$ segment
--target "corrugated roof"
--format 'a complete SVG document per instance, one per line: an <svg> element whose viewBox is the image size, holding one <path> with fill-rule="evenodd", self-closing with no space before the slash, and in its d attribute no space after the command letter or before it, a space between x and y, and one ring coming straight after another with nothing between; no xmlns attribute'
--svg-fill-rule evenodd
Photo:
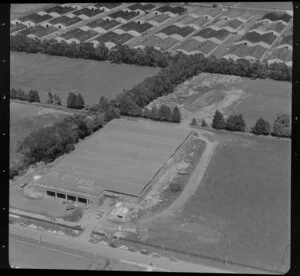
<svg viewBox="0 0 300 276"><path fill-rule="evenodd" d="M58 189L64 189L76 192L87 193L93 195L100 195L105 190L137 196L141 193L145 186L174 152L187 136L190 132L173 125L143 120L132 121L125 119L118 119L110 122L102 129L97 132L77 145L75 151L67 155L54 167L45 175L38 180L40 184Z"/></svg>

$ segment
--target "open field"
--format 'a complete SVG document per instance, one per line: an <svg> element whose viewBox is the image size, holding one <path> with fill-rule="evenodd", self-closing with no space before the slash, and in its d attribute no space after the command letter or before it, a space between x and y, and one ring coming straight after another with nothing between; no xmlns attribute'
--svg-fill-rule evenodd
<svg viewBox="0 0 300 276"><path fill-rule="evenodd" d="M121 64L119 65L106 62L93 61L51 56L36 54L11 53L11 87L16 89L21 88L27 92L31 89L35 89L40 93L41 101L45 101L48 91L53 92L60 96L64 105L69 92L81 93L88 104L98 103L101 95L105 96L109 98L113 98L124 89L129 89L143 80L144 78L155 75L159 70L159 68L144 67L138 66Z"/></svg>
<svg viewBox="0 0 300 276"><path fill-rule="evenodd" d="M16 18L22 17L28 14L35 13L33 12L39 11L45 9L50 6L55 5L53 4L38 4L34 3L36 4L11 4L11 10L10 17L11 15L11 20L18 19Z"/></svg>
<svg viewBox="0 0 300 276"><path fill-rule="evenodd" d="M282 272L286 272L288 268L288 255L290 234L290 172L291 144L289 140L282 140L263 137L244 136L218 132L215 137L220 143L215 154L197 191L185 207L172 217L168 219L153 221L149 227L146 241L158 245L198 254L203 256L235 263L241 266L245 265Z"/></svg>
<svg viewBox="0 0 300 276"><path fill-rule="evenodd" d="M237 5L237 7L242 8L240 7L250 8L254 8L261 9L259 8L265 9L269 9L288 10L293 10L293 6L292 1L282 1L278 2L242 2Z"/></svg>
<svg viewBox="0 0 300 276"><path fill-rule="evenodd" d="M30 104L22 103L11 102L10 105L10 163L12 163L16 155L16 150L18 142L23 140L29 133L40 128L54 123L69 115L71 113L64 112L54 109L35 106Z"/></svg>
<svg viewBox="0 0 300 276"><path fill-rule="evenodd" d="M241 113L246 121L247 128L250 129L255 123L258 118L262 117L267 120L272 124L278 113L284 112L291 113L291 94L292 90L291 83L271 80L267 79L264 80L260 79L253 80L248 78L243 78L234 76L202 73L194 77L177 86L173 93L158 99L149 104L150 107L155 104L159 104L163 103L170 104L177 104L180 106L183 118L190 122L193 117L199 120L200 124L203 117L210 124L216 109L220 110L225 116L225 117L232 113Z"/></svg>

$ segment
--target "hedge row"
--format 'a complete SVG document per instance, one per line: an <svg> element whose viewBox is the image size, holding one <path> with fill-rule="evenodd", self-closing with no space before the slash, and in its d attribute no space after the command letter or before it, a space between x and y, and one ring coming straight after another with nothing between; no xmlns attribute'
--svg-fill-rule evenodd
<svg viewBox="0 0 300 276"><path fill-rule="evenodd" d="M92 59L101 61L108 60L113 63L122 63L139 65L165 67L170 66L183 56L187 59L187 55L180 53L173 55L166 51L162 52L151 47L147 47L144 49L132 49L125 45L117 45L109 50L102 44L95 49L91 43L85 43L77 44L75 43L69 44L65 42L58 42L55 40L40 40L36 38L31 38L19 34L10 37L10 49L13 51L18 51L30 53L43 53L52 55L63 56L74 58ZM241 59L236 61L223 59L216 59L215 56L206 58L201 54L196 54L189 57L202 61L199 65L199 70L206 72L234 75L245 77L258 78L270 78L276 80L280 80L291 81L292 77L292 69L287 66L283 63L275 63L271 64L256 62L252 63L247 60Z"/></svg>

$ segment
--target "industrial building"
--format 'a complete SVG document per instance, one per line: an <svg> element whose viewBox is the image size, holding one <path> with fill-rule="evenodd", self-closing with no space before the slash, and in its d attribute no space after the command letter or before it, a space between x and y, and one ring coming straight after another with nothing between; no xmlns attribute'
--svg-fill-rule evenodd
<svg viewBox="0 0 300 276"><path fill-rule="evenodd" d="M179 126L166 123L163 124L146 120L132 120L121 118L110 122L97 132L79 143L74 151L62 158L59 163L52 168L44 175L36 181L36 185L39 191L47 196L92 205L100 205L105 197L112 197L131 202L138 202L147 192L159 175L160 171L168 164L174 155L183 144L192 137L192 133L179 127Z"/></svg>

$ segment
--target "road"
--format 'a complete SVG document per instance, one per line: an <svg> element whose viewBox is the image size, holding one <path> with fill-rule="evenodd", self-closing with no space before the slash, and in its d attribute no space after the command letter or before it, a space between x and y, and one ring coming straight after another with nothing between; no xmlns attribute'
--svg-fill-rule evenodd
<svg viewBox="0 0 300 276"><path fill-rule="evenodd" d="M37 263L40 257L41 259L39 266L50 265L52 269L51 262L55 262L55 259L50 259L45 264L45 260L54 252L64 254L60 256L61 258L61 266L65 263L65 267L74 262L81 256L85 258L109 258L128 261L133 263L145 265L152 265L160 269L181 272L202 272L225 273L232 273L232 272L196 264L189 263L181 261L174 262L165 257L157 258L152 258L151 256L143 255L137 252L132 252L117 248L113 248L97 244L96 245L84 242L72 237L62 236L57 235L47 232L41 232L35 229L30 229L22 227L18 225L10 225L9 234L10 232L10 239L16 240L10 252L10 256L11 264L22 265L26 267ZM21 257L14 249L20 248L21 245L23 252L30 252L34 248L34 252L32 257ZM41 242L39 245L39 238L41 234ZM45 253L45 250L52 251L52 253L49 252ZM34 258L34 256L39 256L38 258ZM72 262L69 258L73 258Z"/></svg>

